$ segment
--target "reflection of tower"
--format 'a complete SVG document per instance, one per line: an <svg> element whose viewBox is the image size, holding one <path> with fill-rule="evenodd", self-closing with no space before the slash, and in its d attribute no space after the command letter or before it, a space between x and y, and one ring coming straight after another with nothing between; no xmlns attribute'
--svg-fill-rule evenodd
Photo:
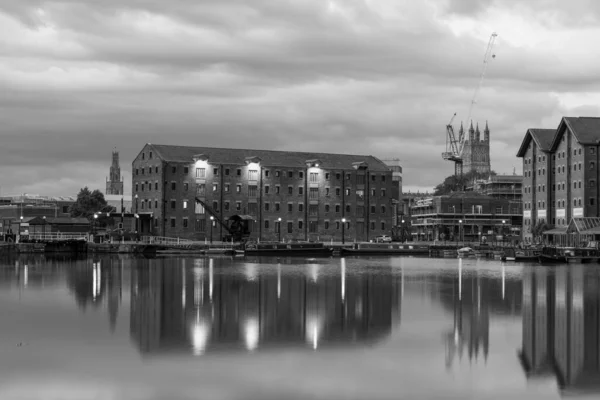
<svg viewBox="0 0 600 400"><path fill-rule="evenodd" d="M562 390L583 389L600 392L600 356L599 352L600 336L600 275L596 269L578 265L558 267L554 270L537 269L526 271L523 279L524 299L523 334L523 347L520 356L524 369L528 376L544 373L554 373Z"/></svg>
<svg viewBox="0 0 600 400"><path fill-rule="evenodd" d="M256 264L241 264L238 273L222 273L222 264L230 262L224 259L198 259L191 265L181 265L182 260L152 260L162 265L138 268L132 273L131 316L131 336L137 342L141 352L187 352L198 355L223 349L253 351L276 346L298 346L316 349L337 344L357 343L377 340L390 333L394 304L391 268L387 273L380 268L374 274L363 270L345 271L345 266L337 273L320 274L320 264L308 264L306 276L289 273L278 266L277 274L260 272Z"/></svg>
<svg viewBox="0 0 600 400"><path fill-rule="evenodd" d="M489 326L490 320L488 298L490 291L488 284L490 279L483 279L478 275L464 275L462 268L462 260L459 260L459 269L456 281L453 286L454 290L454 316L453 329L446 334L446 366L450 367L454 362L456 355L462 359L465 348L470 362L479 360L481 356L486 362L489 351Z"/></svg>
<svg viewBox="0 0 600 400"><path fill-rule="evenodd" d="M123 180L120 173L119 154L115 149L112 153L112 163L110 167L109 177L106 182L106 189L105 194L116 195L122 195L124 190L123 185Z"/></svg>

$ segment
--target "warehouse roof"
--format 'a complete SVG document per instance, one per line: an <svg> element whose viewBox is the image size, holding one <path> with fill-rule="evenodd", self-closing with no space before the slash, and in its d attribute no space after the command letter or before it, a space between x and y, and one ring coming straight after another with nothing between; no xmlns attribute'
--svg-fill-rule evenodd
<svg viewBox="0 0 600 400"><path fill-rule="evenodd" d="M390 171L389 167L381 160L373 156L324 153L282 151L201 147L148 144L154 151L156 156L163 160L173 162L191 162L195 156L202 155L210 161L219 164L244 165L249 159L259 158L262 165L266 166L297 167L305 167L307 162L320 163L325 169L352 169L356 163L366 162L370 171Z"/></svg>
<svg viewBox="0 0 600 400"><path fill-rule="evenodd" d="M534 140L538 147L543 151L550 151L554 137L556 133L557 129L549 129L531 128L527 130L527 131L520 148L517 154L517 157L523 157L531 140Z"/></svg>

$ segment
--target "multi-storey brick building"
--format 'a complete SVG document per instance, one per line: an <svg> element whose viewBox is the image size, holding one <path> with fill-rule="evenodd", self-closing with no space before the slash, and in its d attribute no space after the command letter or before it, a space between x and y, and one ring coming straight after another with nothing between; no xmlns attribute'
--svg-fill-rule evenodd
<svg viewBox="0 0 600 400"><path fill-rule="evenodd" d="M147 144L132 162L132 190L134 201L132 208L140 217L139 231L163 236L200 239L225 237L227 230L217 221L227 221L231 216L240 215L251 220L251 238L263 240L306 240L341 240L343 231L346 240L368 240L383 234L390 234L393 223L393 204L394 196L392 172L386 164L372 156L198 147L191 147Z"/></svg>
<svg viewBox="0 0 600 400"><path fill-rule="evenodd" d="M528 241L532 240L531 228L541 221L555 226L556 228L545 233L550 235L548 240L554 240L552 236L565 234L568 226L574 218L600 217L598 180L600 180L599 156L600 144L600 118L588 117L563 117L557 129L528 129L517 156L523 158L523 199L524 207L523 216L524 232Z"/></svg>

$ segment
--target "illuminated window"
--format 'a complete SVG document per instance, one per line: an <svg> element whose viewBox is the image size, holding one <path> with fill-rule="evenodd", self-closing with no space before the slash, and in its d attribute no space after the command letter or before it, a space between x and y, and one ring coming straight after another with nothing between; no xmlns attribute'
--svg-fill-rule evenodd
<svg viewBox="0 0 600 400"><path fill-rule="evenodd" d="M203 205L201 203L197 202L195 204L195 214L199 214L204 215L205 213L205 209Z"/></svg>
<svg viewBox="0 0 600 400"><path fill-rule="evenodd" d="M258 179L258 171L256 170L249 170L248 173L248 179L253 181Z"/></svg>
<svg viewBox="0 0 600 400"><path fill-rule="evenodd" d="M218 192L218 184L214 183L216 184L213 184L213 192Z"/></svg>
<svg viewBox="0 0 600 400"><path fill-rule="evenodd" d="M205 178L206 176L206 169L204 168L196 168L196 178Z"/></svg>
<svg viewBox="0 0 600 400"><path fill-rule="evenodd" d="M188 205L188 201L187 200L183 200L183 209L187 209Z"/></svg>
<svg viewBox="0 0 600 400"><path fill-rule="evenodd" d="M236 193L241 193L242 189L242 185L241 184L237 184L236 187Z"/></svg>
<svg viewBox="0 0 600 400"><path fill-rule="evenodd" d="M318 173L314 172L311 172L310 175L310 181L311 183L315 183L318 182Z"/></svg>
<svg viewBox="0 0 600 400"><path fill-rule="evenodd" d="M183 187L184 191L188 191L189 187L189 186L188 182L184 182Z"/></svg>
<svg viewBox="0 0 600 400"><path fill-rule="evenodd" d="M230 193L230 184L225 184L224 187L224 191L228 193L229 191Z"/></svg>

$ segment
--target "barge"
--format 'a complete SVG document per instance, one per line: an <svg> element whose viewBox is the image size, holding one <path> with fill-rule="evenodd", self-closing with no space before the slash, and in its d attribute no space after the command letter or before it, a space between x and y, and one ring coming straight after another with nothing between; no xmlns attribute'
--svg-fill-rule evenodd
<svg viewBox="0 0 600 400"><path fill-rule="evenodd" d="M244 251L246 255L333 255L333 247L327 247L322 243L312 243L306 242L292 243L280 243L264 242L260 243L250 242L245 245Z"/></svg>
<svg viewBox="0 0 600 400"><path fill-rule="evenodd" d="M538 257L539 262L543 264L546 263L587 263L600 261L600 250L596 248L591 248L583 247L585 248L569 247L544 247Z"/></svg>
<svg viewBox="0 0 600 400"><path fill-rule="evenodd" d="M429 255L429 245L420 245L392 243L356 243L350 248L344 247L340 250L342 254L357 255L375 255L379 254L384 255Z"/></svg>

